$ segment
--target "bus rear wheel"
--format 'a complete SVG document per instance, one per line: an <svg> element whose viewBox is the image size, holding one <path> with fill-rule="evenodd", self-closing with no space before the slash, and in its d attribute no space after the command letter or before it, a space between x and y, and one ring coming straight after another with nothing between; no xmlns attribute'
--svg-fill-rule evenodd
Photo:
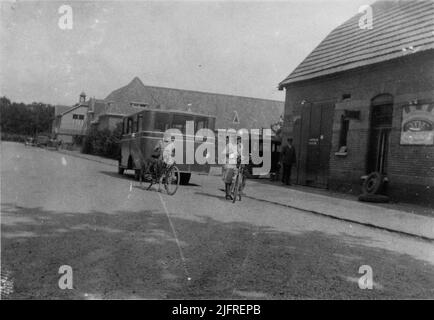
<svg viewBox="0 0 434 320"><path fill-rule="evenodd" d="M139 169L135 169L134 172L134 179L138 181L140 180L141 170Z"/></svg>
<svg viewBox="0 0 434 320"><path fill-rule="evenodd" d="M191 173L180 173L180 184L183 185L187 185L189 182L191 177Z"/></svg>

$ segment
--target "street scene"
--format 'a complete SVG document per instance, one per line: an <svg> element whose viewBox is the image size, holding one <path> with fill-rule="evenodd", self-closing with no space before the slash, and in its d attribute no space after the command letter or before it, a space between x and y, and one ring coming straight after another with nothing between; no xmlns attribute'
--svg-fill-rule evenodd
<svg viewBox="0 0 434 320"><path fill-rule="evenodd" d="M234 204L225 200L220 176L194 175L188 185L182 186L174 196L142 189L132 174L118 175L115 161L94 157L87 159L77 155L36 148L27 148L21 144L2 142L2 275L13 281L13 291L5 297L21 299L31 298L98 299L322 299L434 298L434 256L433 243L416 236L411 236L308 212L276 203L278 199L262 199L262 191L280 187L253 180L247 182L245 199ZM61 265L70 265L73 271L73 290L61 290L58 285L60 277L58 270ZM373 290L361 290L358 284L361 265L371 265L373 273ZM289 197L305 193L296 188L282 191ZM325 205L336 206L342 200L330 196ZM380 215L386 208L374 207L375 214ZM405 221L403 216L413 214L402 211L398 221ZM428 221L432 225L432 213Z"/></svg>
<svg viewBox="0 0 434 320"><path fill-rule="evenodd" d="M275 1L161 1L0 2L0 224L1 300L54 299L89 300L321 300L434 299L434 0L307 1ZM183 312L180 304L171 314ZM197 315L190 308L183 315Z"/></svg>

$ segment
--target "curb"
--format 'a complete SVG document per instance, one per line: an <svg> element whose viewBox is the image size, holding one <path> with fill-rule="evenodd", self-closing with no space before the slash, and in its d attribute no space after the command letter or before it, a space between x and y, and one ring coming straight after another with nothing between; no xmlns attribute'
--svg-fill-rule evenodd
<svg viewBox="0 0 434 320"><path fill-rule="evenodd" d="M434 238L432 238L418 234L389 228L381 226L376 225L371 223L363 222L351 219L349 219L313 210L307 209L302 208L269 200L257 198L245 195L244 197L262 202L265 202L301 211L330 218L337 220L353 223L377 229L399 234L407 236L419 238L419 239L430 242L434 242Z"/></svg>

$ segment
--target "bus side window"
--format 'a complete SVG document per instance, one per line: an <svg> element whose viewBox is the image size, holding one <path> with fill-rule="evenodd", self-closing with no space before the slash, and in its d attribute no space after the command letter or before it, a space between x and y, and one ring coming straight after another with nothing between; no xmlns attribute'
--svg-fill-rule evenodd
<svg viewBox="0 0 434 320"><path fill-rule="evenodd" d="M171 128L175 128L180 130L183 133L185 133L185 127L187 119L188 118L186 118L182 116L174 115L172 123Z"/></svg>
<svg viewBox="0 0 434 320"><path fill-rule="evenodd" d="M125 118L123 120L123 125L122 132L123 134L127 134L127 120L129 119Z"/></svg>
<svg viewBox="0 0 434 320"><path fill-rule="evenodd" d="M208 128L208 123L206 119L199 119L196 124L196 130L199 130L204 128Z"/></svg>
<svg viewBox="0 0 434 320"><path fill-rule="evenodd" d="M127 131L128 134L131 134L132 132L132 126L133 120L130 118L128 118Z"/></svg>
<svg viewBox="0 0 434 320"><path fill-rule="evenodd" d="M137 126L137 132L139 132L143 130L143 115L141 114L138 115Z"/></svg>
<svg viewBox="0 0 434 320"><path fill-rule="evenodd" d="M157 131L163 132L169 128L169 114L163 113L156 113L155 118L154 130Z"/></svg>
<svg viewBox="0 0 434 320"><path fill-rule="evenodd" d="M137 132L138 123L137 119L138 121L138 119L137 115L133 117L132 127L132 131L133 133Z"/></svg>

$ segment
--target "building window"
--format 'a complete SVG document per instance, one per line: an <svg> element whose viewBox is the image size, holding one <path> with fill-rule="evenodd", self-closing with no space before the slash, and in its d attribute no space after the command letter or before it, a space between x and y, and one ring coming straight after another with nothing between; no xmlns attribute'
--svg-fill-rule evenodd
<svg viewBox="0 0 434 320"><path fill-rule="evenodd" d="M140 102L130 102L130 106L136 108L145 108L149 106L149 104Z"/></svg>
<svg viewBox="0 0 434 320"><path fill-rule="evenodd" d="M73 119L78 120L84 120L84 115L78 114L73 114Z"/></svg>
<svg viewBox="0 0 434 320"><path fill-rule="evenodd" d="M347 151L347 139L348 135L349 127L350 120L343 116L341 116L341 122L339 138L339 152L342 153L346 153Z"/></svg>
<svg viewBox="0 0 434 320"><path fill-rule="evenodd" d="M345 94L343 94L342 97L342 101L350 100L351 98L351 94L347 93Z"/></svg>

